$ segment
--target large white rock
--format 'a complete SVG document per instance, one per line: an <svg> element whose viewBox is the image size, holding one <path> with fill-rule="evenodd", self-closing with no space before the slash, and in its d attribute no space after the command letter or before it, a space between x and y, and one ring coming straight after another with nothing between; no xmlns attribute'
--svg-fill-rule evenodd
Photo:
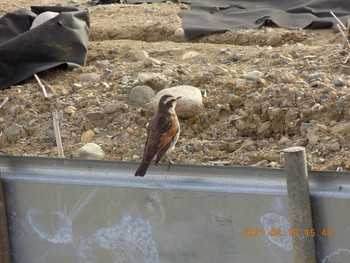
<svg viewBox="0 0 350 263"><path fill-rule="evenodd" d="M201 91L197 88L192 86L186 85L180 85L182 86L177 86L161 90L156 95L153 101L153 107L156 112L158 106L159 100L163 95L168 94L175 96L181 96L181 98L178 102L176 108L176 112L179 118L190 118L201 113L203 108L203 104Z"/></svg>
<svg viewBox="0 0 350 263"><path fill-rule="evenodd" d="M104 158L105 154L101 147L94 143L86 143L83 147L79 148L77 152L77 157L90 159L94 159L101 160Z"/></svg>

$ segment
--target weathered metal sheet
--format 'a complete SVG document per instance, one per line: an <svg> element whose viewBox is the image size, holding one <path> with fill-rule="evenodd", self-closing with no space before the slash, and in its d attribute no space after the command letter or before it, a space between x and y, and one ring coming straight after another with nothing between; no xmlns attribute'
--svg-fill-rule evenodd
<svg viewBox="0 0 350 263"><path fill-rule="evenodd" d="M290 228L285 175L283 170L275 169L173 165L168 173L166 166L151 167L144 178L136 178L132 175L139 164L124 162L13 157L0 157L1 176L3 181L12 257L14 263L43 262L147 262L155 263L196 262L285 263L293 263L292 242L291 234L297 234L295 230ZM350 262L350 173L313 172L309 174L312 207L316 236L316 249L319 262ZM301 230L313 234L311 229Z"/></svg>

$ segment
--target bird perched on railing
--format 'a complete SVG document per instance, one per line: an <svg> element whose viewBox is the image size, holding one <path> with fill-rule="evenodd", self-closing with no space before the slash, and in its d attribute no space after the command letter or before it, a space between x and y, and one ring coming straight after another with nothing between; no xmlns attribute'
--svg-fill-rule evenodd
<svg viewBox="0 0 350 263"><path fill-rule="evenodd" d="M148 128L148 133L143 156L141 163L138 169L134 175L143 177L147 170L155 155L156 156L155 165L157 165L162 159L165 155L168 159L170 168L171 161L167 154L168 153L173 150L176 143L179 137L180 131L180 125L175 111L175 107L178 100L182 97L175 97L171 95L164 95L159 99L158 110L156 115L150 122Z"/></svg>

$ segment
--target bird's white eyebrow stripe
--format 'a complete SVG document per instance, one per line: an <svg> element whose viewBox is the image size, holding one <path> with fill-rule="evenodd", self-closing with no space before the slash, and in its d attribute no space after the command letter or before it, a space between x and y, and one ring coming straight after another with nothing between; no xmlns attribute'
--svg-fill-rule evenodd
<svg viewBox="0 0 350 263"><path fill-rule="evenodd" d="M169 97L171 96L168 97L163 101L164 105L168 103L170 101L174 100L174 97L173 96Z"/></svg>

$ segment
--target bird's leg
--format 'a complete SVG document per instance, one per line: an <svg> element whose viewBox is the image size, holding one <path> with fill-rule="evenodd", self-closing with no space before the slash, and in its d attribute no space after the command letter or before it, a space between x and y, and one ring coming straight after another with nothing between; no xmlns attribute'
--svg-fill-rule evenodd
<svg viewBox="0 0 350 263"><path fill-rule="evenodd" d="M165 155L167 158L169 162L168 164L168 168L167 171L169 171L171 166L171 164L175 163L167 156L169 155Z"/></svg>

